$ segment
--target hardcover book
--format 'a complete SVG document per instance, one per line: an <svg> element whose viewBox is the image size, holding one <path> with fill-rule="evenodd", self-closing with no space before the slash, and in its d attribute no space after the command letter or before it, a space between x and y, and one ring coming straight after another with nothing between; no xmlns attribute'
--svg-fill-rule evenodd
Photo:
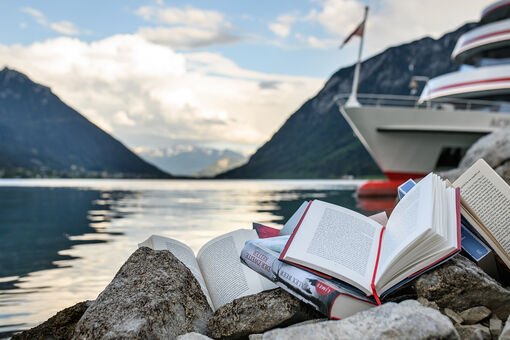
<svg viewBox="0 0 510 340"><path fill-rule="evenodd" d="M438 176L431 173L410 190L397 205L389 218L386 227L369 218L348 209L318 200L311 201L280 255L280 259L289 263L299 265L333 277L357 288L367 295L373 295L380 304L379 295L383 295L434 266L448 259L461 250L460 207L460 190L450 187Z"/></svg>
<svg viewBox="0 0 510 340"><path fill-rule="evenodd" d="M493 252L480 237L479 233L476 230L467 220L462 214L462 193L461 196L461 243L463 254L472 260L488 274L494 278L499 280L499 276L496 263L496 259ZM400 200L404 197L406 193L410 191L416 184L411 178L398 188L398 193Z"/></svg>
<svg viewBox="0 0 510 340"><path fill-rule="evenodd" d="M480 159L461 175L453 184L455 187L459 187L462 191L461 206L463 216L474 230L494 251L502 263L510 270L510 228L507 226L510 219L510 186L482 159Z"/></svg>
<svg viewBox="0 0 510 340"><path fill-rule="evenodd" d="M304 302L312 306L325 315L332 319L341 319L349 316L377 305L375 299L368 297L361 291L343 282L334 279L334 278L314 272L305 268L301 268L279 260L278 253L266 247L259 242L247 241L247 242L241 253L241 261L247 266L276 284L280 287Z"/></svg>

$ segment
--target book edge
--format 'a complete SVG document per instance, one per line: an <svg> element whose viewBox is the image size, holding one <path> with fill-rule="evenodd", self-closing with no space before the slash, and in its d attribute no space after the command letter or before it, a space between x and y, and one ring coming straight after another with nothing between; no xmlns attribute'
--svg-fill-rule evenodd
<svg viewBox="0 0 510 340"><path fill-rule="evenodd" d="M415 273L408 276L408 278L412 278L417 276L425 272L429 269L435 266L440 263L445 261L457 253L462 249L461 244L461 229L460 206L460 188L455 188L456 198L456 203L457 225L457 248L450 253L441 258L428 266L423 268Z"/></svg>
<svg viewBox="0 0 510 340"><path fill-rule="evenodd" d="M314 200L311 200L308 204L308 205L304 212L290 237L285 246L282 252L279 257L280 260L284 260L286 253L292 242L295 235L299 229L310 207Z"/></svg>

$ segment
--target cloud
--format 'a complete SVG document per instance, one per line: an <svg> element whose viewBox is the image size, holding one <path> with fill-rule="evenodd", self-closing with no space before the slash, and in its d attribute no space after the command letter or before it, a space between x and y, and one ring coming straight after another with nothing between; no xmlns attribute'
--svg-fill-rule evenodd
<svg viewBox="0 0 510 340"><path fill-rule="evenodd" d="M61 37L27 45L0 45L1 63L25 73L35 81L49 86L63 100L98 125L108 131L131 147L157 147L166 146L175 142L229 146L233 148L254 148L268 139L290 114L317 91L323 83L322 79L271 74L243 69L231 60L216 53L203 52L183 53L150 41L139 34L114 35L99 41L85 42L77 38ZM271 82L275 85L269 92L267 88Z"/></svg>
<svg viewBox="0 0 510 340"><path fill-rule="evenodd" d="M276 22L270 23L268 27L273 33L282 38L283 38L287 37L290 33L292 24L296 22L298 20L296 16L289 14L279 16L276 20Z"/></svg>
<svg viewBox="0 0 510 340"><path fill-rule="evenodd" d="M210 11L191 8L184 9L174 8L166 8L156 11L156 19L158 22L170 25L182 25L195 26L214 29L224 22L224 16L220 13L216 11Z"/></svg>
<svg viewBox="0 0 510 340"><path fill-rule="evenodd" d="M30 15L36 22L43 26L47 26L48 24L46 19L43 13L33 8L27 7L25 7L20 10L23 12Z"/></svg>
<svg viewBox="0 0 510 340"><path fill-rule="evenodd" d="M50 24L50 28L59 33L72 36L72 35L76 35L80 32L79 31L75 25L71 22L67 21L61 21L59 22L55 22Z"/></svg>
<svg viewBox="0 0 510 340"><path fill-rule="evenodd" d="M152 42L169 46L169 47L177 49L191 49L208 47L218 45L222 45L235 44L242 40L241 36L234 35L225 30L213 30L191 27L141 27L137 33Z"/></svg>
<svg viewBox="0 0 510 340"><path fill-rule="evenodd" d="M137 9L134 13L147 21L158 24L160 26L140 27L137 33L149 40L155 43L161 44L178 49L191 49L208 47L218 45L234 44L240 42L244 38L234 33L232 25L226 20L223 14L217 11L199 9L191 7L187 7L183 9L174 7L165 7L161 4L160 6L143 6Z"/></svg>
<svg viewBox="0 0 510 340"><path fill-rule="evenodd" d="M36 22L42 26L51 28L53 30L61 34L70 36L79 35L80 31L73 23L69 21L49 22L46 18L44 14L38 10L30 7L25 7L20 10L25 13L30 15Z"/></svg>
<svg viewBox="0 0 510 340"><path fill-rule="evenodd" d="M394 0L382 0L370 9L366 31L366 54L373 54L391 46L414 40L424 36L430 36L437 38L443 34L454 29L467 21L478 21L481 11L488 3L484 0L470 0L468 7L465 0L430 0L426 1L418 0L408 0L404 1ZM313 16L329 33L338 37L338 44L362 21L364 4L354 0L326 0L321 3L321 7Z"/></svg>
<svg viewBox="0 0 510 340"><path fill-rule="evenodd" d="M321 38L311 35L303 35L299 33L296 33L295 36L297 40L301 42L302 45L308 48L315 49L329 49L334 48L339 46L338 39L332 38Z"/></svg>
<svg viewBox="0 0 510 340"><path fill-rule="evenodd" d="M123 111L121 110L116 112L113 118L115 122L119 125L131 126L135 126L135 121L128 116L125 111Z"/></svg>
<svg viewBox="0 0 510 340"><path fill-rule="evenodd" d="M259 88L262 89L277 89L280 84L280 82L278 81L261 81L259 84Z"/></svg>

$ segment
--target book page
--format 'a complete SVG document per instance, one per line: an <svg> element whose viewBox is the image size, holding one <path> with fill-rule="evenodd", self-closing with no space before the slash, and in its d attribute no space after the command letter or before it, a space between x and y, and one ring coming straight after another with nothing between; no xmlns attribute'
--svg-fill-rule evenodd
<svg viewBox="0 0 510 340"><path fill-rule="evenodd" d="M202 274L194 254L193 250L183 243L173 239L161 236L153 235L151 237L137 246L141 247L145 246L155 250L168 250L188 268L198 281L211 307L213 306L212 301Z"/></svg>
<svg viewBox="0 0 510 340"><path fill-rule="evenodd" d="M383 236L379 263L376 281L378 281L395 261L400 253L405 250L412 241L416 239L428 228L432 228L432 178L429 174L407 193L397 205L393 211L389 219Z"/></svg>
<svg viewBox="0 0 510 340"><path fill-rule="evenodd" d="M369 218L350 210L318 200L313 200L307 213L284 254L284 259L290 262L294 262L327 274L349 283L361 289L368 294L371 292L370 285L376 260L382 226Z"/></svg>
<svg viewBox="0 0 510 340"><path fill-rule="evenodd" d="M218 237L210 241L200 249L197 258L200 268L212 300L215 310L239 297L254 294L269 289L276 288L276 285L252 270L242 264L240 260L240 255L246 241L253 239L257 239L257 234L255 230L237 230Z"/></svg>
<svg viewBox="0 0 510 340"><path fill-rule="evenodd" d="M510 219L510 186L482 159L480 159L453 183L455 187L460 187L462 197L468 204L471 209L488 230L493 238L497 241L497 244L506 254L499 254L502 258L508 264L510 257L510 228L508 228L508 222Z"/></svg>

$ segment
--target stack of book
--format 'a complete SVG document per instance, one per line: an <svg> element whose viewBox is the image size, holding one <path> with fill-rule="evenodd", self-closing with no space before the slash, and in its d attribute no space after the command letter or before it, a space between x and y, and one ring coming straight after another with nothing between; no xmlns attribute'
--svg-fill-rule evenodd
<svg viewBox="0 0 510 340"><path fill-rule="evenodd" d="M496 260L505 267L510 267L510 227L510 187L481 159L452 184L431 173L418 183L408 182L399 190L400 200L387 221L384 215L376 215L369 218L339 206L317 200L303 203L280 231L254 223L260 239L247 241L241 253L241 262L285 290L311 305L332 319L340 319L377 305L391 292L454 256L461 250L491 275L497 277Z"/></svg>

